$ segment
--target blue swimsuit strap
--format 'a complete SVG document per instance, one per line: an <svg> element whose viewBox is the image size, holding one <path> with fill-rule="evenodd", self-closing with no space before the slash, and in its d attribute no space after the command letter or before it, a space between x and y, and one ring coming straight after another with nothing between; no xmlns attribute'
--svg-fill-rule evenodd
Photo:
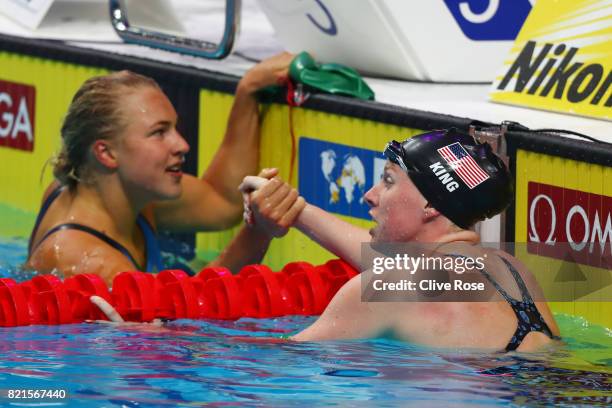
<svg viewBox="0 0 612 408"><path fill-rule="evenodd" d="M39 242L39 245L52 234L59 231L68 230L79 230L90 234L103 241L120 252L130 260L139 271L144 271L139 264L128 250L122 245L113 239L101 232L85 225L74 223L64 223L56 226L47 231Z"/></svg>
<svg viewBox="0 0 612 408"><path fill-rule="evenodd" d="M154 229L146 217L141 214L137 217L137 222L143 234L145 242L146 260L146 268L145 270L150 272L155 271L159 272L164 269L162 262L161 252L158 239Z"/></svg>
<svg viewBox="0 0 612 408"><path fill-rule="evenodd" d="M506 351L512 351L517 349L527 334L534 330L543 333L552 339L559 340L558 336L553 335L550 329L541 314L538 310L523 280L518 272L510 262L504 258L500 256L500 258L508 268L513 276L521 293L522 301L519 301L511 297L484 269L480 271L485 277L496 289L510 305L518 320L517 327L513 336L506 347Z"/></svg>
<svg viewBox="0 0 612 408"><path fill-rule="evenodd" d="M32 250L32 246L34 237L44 216L52 203L59 195L64 189L64 186L60 185L54 189L44 201L35 222L35 224L30 237L28 245L28 255L30 255Z"/></svg>

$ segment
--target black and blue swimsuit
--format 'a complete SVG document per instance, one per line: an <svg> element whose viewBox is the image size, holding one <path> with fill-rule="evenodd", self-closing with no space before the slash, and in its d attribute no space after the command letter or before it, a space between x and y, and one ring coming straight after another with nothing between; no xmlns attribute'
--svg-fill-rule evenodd
<svg viewBox="0 0 612 408"><path fill-rule="evenodd" d="M47 231L38 243L39 245L51 235L59 231L66 230L77 230L85 232L95 236L120 252L132 262L137 270L152 272L163 270L160 248L156 234L152 227L143 215L139 214L137 218L137 224L143 233L145 244L146 263L145 268L141 267L129 251L122 245L115 240L109 237L103 233L88 226L76 223L65 223L56 226ZM45 200L38 215L29 241L28 250L29 256L32 252L32 241L44 216L53 202L65 188L62 185L53 190Z"/></svg>
<svg viewBox="0 0 612 408"><path fill-rule="evenodd" d="M554 335L538 310L523 280L518 272L510 262L504 258L500 257L512 274L521 293L522 300L520 301L513 298L492 278L486 270L481 270L486 279L493 285L503 298L507 301L517 317L518 323L517 328L505 349L507 351L513 351L517 349L529 332L542 332L550 338L556 340L560 340L559 336Z"/></svg>

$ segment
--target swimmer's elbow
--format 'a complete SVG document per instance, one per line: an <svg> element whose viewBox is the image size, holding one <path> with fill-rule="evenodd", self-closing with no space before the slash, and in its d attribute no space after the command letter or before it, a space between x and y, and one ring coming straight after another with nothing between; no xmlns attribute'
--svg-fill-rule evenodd
<svg viewBox="0 0 612 408"><path fill-rule="evenodd" d="M321 329L326 327L321 327L321 323L318 319L314 324L301 331L293 335L288 338L290 341L299 342L318 341L325 340L325 336L321 336Z"/></svg>
<svg viewBox="0 0 612 408"><path fill-rule="evenodd" d="M312 339L305 335L304 334L305 330L294 335L288 337L289 342L290 341L296 342L300 342L313 341L317 339Z"/></svg>

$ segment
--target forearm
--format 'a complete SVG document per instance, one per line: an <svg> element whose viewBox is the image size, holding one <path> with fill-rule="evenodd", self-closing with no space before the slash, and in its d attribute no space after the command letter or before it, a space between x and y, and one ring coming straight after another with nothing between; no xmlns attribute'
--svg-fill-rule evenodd
<svg viewBox="0 0 612 408"><path fill-rule="evenodd" d="M294 226L320 245L346 261L358 270L362 270L361 261L361 243L370 242L371 238L367 230L344 221L321 209L308 203L299 216Z"/></svg>
<svg viewBox="0 0 612 408"><path fill-rule="evenodd" d="M222 266L227 268L234 273L238 273L245 265L260 263L267 250L272 238L266 234L261 232L255 228L243 226L239 232L218 257L208 265L211 266Z"/></svg>
<svg viewBox="0 0 612 408"><path fill-rule="evenodd" d="M242 199L237 187L245 176L257 172L259 157L259 143L260 139L259 118L259 107L255 95L256 89L242 79L237 88L234 100L228 120L225 136L218 150L203 177L211 186L230 202L241 203Z"/></svg>

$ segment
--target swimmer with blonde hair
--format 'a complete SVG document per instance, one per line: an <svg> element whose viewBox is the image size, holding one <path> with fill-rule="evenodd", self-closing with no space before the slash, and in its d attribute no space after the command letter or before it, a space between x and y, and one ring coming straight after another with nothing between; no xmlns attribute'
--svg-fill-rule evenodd
<svg viewBox="0 0 612 408"><path fill-rule="evenodd" d="M156 235L159 230L185 232L226 229L238 222L243 209L242 198L236 188L243 177L256 171L259 158L259 109L255 94L258 89L285 82L292 54L284 53L261 62L247 72L238 84L224 139L209 166L201 178L183 173L183 164L190 147L177 129L178 118L173 106L156 82L150 78L126 70L88 79L75 94L61 129L62 146L54 165L55 181L48 187L30 239L27 266L42 273L57 271L67 277L81 273L97 273L109 284L118 273L128 270L157 271L163 268ZM213 264L226 266L235 271L247 264L257 262L263 255L271 238L258 229L245 228ZM289 188L284 188L287 198L278 203L283 216L292 219L304 205ZM269 179L276 174L276 170L263 170L261 175Z"/></svg>

